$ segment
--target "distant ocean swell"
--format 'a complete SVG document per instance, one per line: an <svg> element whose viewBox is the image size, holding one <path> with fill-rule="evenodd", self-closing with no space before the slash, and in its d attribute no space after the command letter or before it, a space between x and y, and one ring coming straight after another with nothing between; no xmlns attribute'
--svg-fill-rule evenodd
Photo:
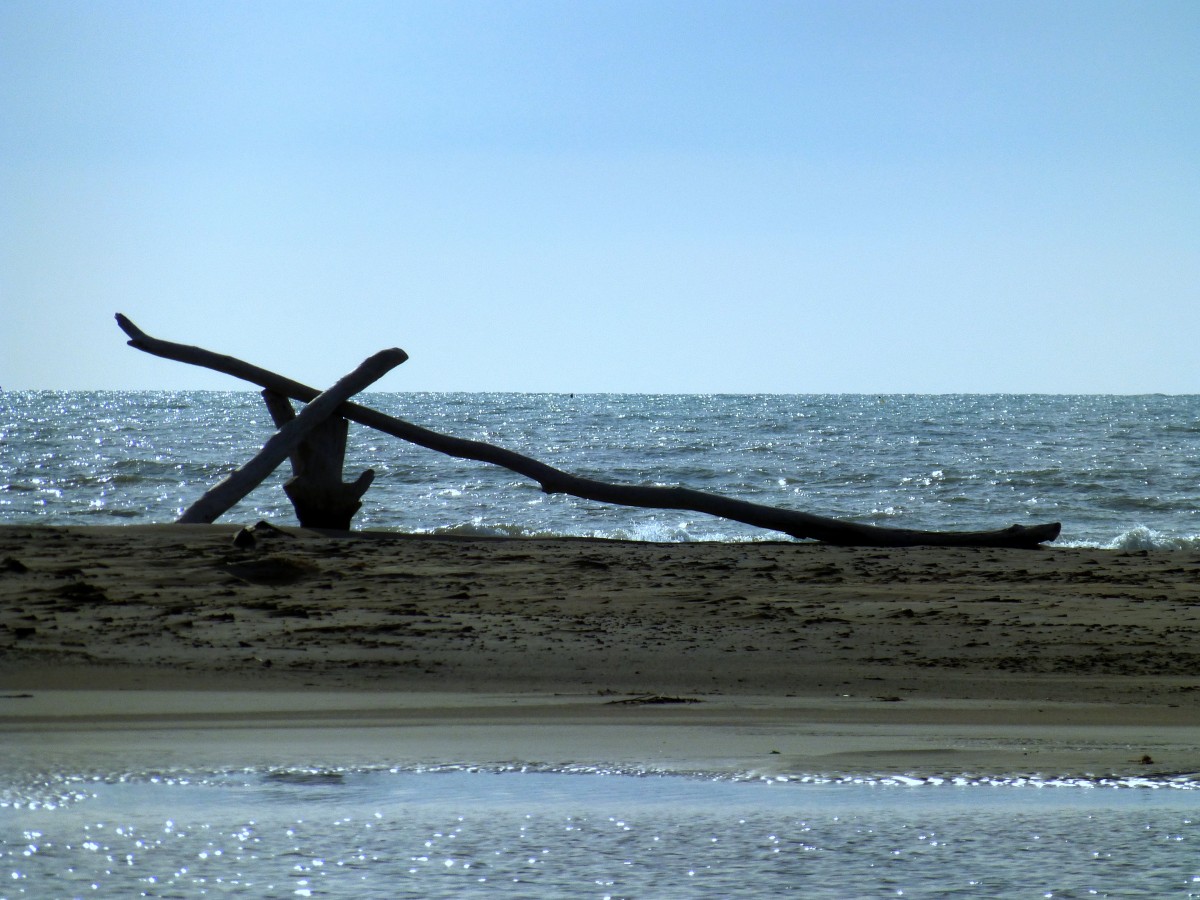
<svg viewBox="0 0 1200 900"><path fill-rule="evenodd" d="M437 431L506 446L573 473L622 483L673 484L850 520L922 529L987 529L1019 522L1063 521L1061 544L1125 549L1178 548L1200 544L1200 396L1014 396L390 394L366 394L366 403ZM7 392L0 394L0 523L84 524L171 521L197 496L258 450L273 428L260 398L253 392ZM347 477L369 467L377 474L355 526L423 533L547 536L573 535L669 541L780 539L780 535L693 513L632 509L542 494L537 485L502 468L443 456L355 425L351 430ZM225 518L295 522L280 485L288 473L286 465Z"/></svg>

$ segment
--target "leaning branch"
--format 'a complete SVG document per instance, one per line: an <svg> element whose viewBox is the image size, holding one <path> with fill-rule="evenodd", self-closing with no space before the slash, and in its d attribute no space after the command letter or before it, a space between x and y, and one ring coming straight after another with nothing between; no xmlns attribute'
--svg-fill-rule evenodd
<svg viewBox="0 0 1200 900"><path fill-rule="evenodd" d="M918 531L860 524L747 502L680 487L617 485L572 475L515 452L486 443L443 435L348 401L336 409L340 416L418 445L457 458L484 462L505 468L537 482L546 494L567 494L587 500L634 507L684 510L708 514L803 539L811 539L835 545L890 547L915 546L998 547L1031 548L1058 537L1060 523L1027 526L1015 525L1002 530L973 532ZM122 314L116 314L117 323L129 337L129 345L153 355L222 372L308 404L319 394L314 388L237 359L192 346L161 340L148 335Z"/></svg>
<svg viewBox="0 0 1200 900"><path fill-rule="evenodd" d="M328 420L331 414L351 396L374 382L408 358L398 347L374 355L313 400L301 413L279 427L258 453L195 501L178 519L179 524L210 524L247 495L275 470L278 465L295 450L312 430Z"/></svg>

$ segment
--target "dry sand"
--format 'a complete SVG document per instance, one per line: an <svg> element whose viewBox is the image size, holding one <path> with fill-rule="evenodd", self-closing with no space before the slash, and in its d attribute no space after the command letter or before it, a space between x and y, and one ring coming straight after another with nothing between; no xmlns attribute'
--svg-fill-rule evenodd
<svg viewBox="0 0 1200 900"><path fill-rule="evenodd" d="M88 757L129 766L349 763L610 765L631 768L807 774L846 773L1108 775L1166 776L1200 772L1200 551L848 549L790 542L663 544L584 540L488 540L378 534L328 536L297 529L261 532L250 549L233 546L237 526L144 526L61 528L0 526L0 749L9 767Z"/></svg>

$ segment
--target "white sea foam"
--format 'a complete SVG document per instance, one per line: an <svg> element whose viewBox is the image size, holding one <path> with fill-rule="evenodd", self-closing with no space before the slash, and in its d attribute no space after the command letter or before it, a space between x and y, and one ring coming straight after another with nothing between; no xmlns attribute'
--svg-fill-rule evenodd
<svg viewBox="0 0 1200 900"><path fill-rule="evenodd" d="M1059 542L1059 546L1125 551L1158 550L1191 550L1200 548L1200 535L1171 535L1149 528L1142 524L1121 533L1111 540Z"/></svg>

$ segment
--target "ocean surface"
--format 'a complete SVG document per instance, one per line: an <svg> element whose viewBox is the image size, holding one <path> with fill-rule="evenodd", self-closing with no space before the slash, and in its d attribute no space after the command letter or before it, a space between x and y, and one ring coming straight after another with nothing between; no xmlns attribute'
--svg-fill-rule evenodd
<svg viewBox="0 0 1200 900"><path fill-rule="evenodd" d="M381 898L758 898L785 895L809 898L994 898L1200 898L1200 814L1195 791L1170 787L1030 784L906 784L896 781L820 783L554 772L324 770L96 775L23 784L0 793L0 898L130 897Z"/></svg>
<svg viewBox="0 0 1200 900"><path fill-rule="evenodd" d="M1016 523L1063 522L1062 544L1132 549L1189 546L1200 540L1200 396L904 395L627 395L373 393L359 399L379 410L436 431L509 448L571 473L619 483L676 485L853 521L921 529L992 529ZM197 497L258 450L274 428L257 392L0 392L0 523L95 524L170 522ZM450 458L351 423L346 480L368 467L377 473L354 527L421 533L596 536L664 541L780 539L781 535L695 513L631 509L541 493L536 483L496 466ZM222 521L296 523L280 484L291 472L286 464Z"/></svg>

